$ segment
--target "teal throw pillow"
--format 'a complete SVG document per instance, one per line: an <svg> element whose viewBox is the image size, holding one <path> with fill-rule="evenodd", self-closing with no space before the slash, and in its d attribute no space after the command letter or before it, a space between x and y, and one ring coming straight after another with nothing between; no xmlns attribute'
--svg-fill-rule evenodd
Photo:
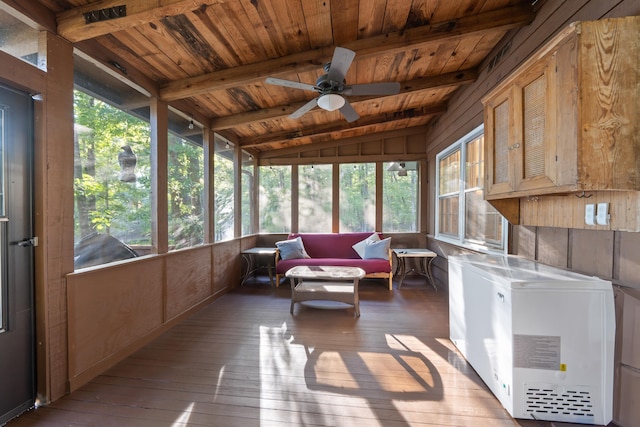
<svg viewBox="0 0 640 427"><path fill-rule="evenodd" d="M280 256L282 260L293 259L306 258L310 258L305 249L301 237L296 237L298 238L282 241L276 242L276 246L280 252Z"/></svg>

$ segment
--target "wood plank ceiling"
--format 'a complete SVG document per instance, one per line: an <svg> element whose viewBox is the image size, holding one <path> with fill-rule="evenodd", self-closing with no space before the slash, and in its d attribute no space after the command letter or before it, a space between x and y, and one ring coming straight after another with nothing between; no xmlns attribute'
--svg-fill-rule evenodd
<svg viewBox="0 0 640 427"><path fill-rule="evenodd" d="M534 17L530 1L507 0L128 0L38 0L41 5L55 13L58 34L83 48L97 52L109 67L120 64L114 71L153 83L161 99L179 106L185 113L205 117L212 129L251 151L257 152L425 125L446 110L448 100L459 87L475 79L480 65L508 30L528 24ZM330 61L336 45L356 51L356 57L346 76L347 85L379 82L401 82L400 94L387 96L347 97L361 118L349 124L338 111L330 112L317 107L296 120L287 116L316 96L316 92L265 84L265 78L269 76L312 84L324 73L323 64ZM126 6L126 15L102 22L86 23L85 14L121 7Z"/></svg>

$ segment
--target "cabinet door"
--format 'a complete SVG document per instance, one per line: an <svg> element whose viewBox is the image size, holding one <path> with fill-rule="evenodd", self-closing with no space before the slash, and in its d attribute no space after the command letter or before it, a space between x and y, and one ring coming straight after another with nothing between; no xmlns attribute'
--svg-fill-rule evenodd
<svg viewBox="0 0 640 427"><path fill-rule="evenodd" d="M556 186L556 141L555 137L556 119L555 93L557 89L556 84L555 55L550 55L526 72L515 84L514 100L516 123L518 137L512 146L517 153L517 159L514 188L518 191L526 191Z"/></svg>
<svg viewBox="0 0 640 427"><path fill-rule="evenodd" d="M516 137L515 132L513 97L513 87L508 87L485 103L485 159L486 165L485 194L488 196L514 192L515 171L514 167L516 161L513 157L513 142Z"/></svg>

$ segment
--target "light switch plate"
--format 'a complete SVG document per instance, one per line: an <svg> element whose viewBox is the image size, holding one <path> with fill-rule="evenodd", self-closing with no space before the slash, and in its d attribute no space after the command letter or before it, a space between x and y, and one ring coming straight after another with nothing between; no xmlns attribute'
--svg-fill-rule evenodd
<svg viewBox="0 0 640 427"><path fill-rule="evenodd" d="M595 225L595 205L593 204L587 204L585 207L585 223L588 225Z"/></svg>
<svg viewBox="0 0 640 427"><path fill-rule="evenodd" d="M609 223L608 203L597 203L597 208L596 221L598 225L608 225Z"/></svg>

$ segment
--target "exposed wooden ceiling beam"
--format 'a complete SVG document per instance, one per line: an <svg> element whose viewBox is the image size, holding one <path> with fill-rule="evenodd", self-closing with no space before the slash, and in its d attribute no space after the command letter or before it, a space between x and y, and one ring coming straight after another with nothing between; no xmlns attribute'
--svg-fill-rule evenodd
<svg viewBox="0 0 640 427"><path fill-rule="evenodd" d="M241 139L239 142L240 147L245 148L251 148L266 144L291 142L293 140L305 137L318 137L324 135L328 135L334 132L338 132L363 128L377 125L381 123L401 123L406 124L415 118L440 114L446 112L446 104L433 105L396 112L384 113L372 116L363 117L352 123L348 123L344 121L338 122L334 122L323 125L315 125L309 128L286 132L269 134L262 137Z"/></svg>
<svg viewBox="0 0 640 427"><path fill-rule="evenodd" d="M385 54L389 55L415 47L457 39L469 35L475 35L497 31L505 31L528 24L534 19L535 15L531 7L526 5L519 5L505 8L435 24L421 26L343 44L342 46L356 52L358 60ZM160 90L160 97L167 101L199 95L214 90L223 90L238 86L261 82L268 76L283 76L289 73L297 73L315 70L332 57L334 46L312 50L253 64L245 65L167 83Z"/></svg>
<svg viewBox="0 0 640 427"><path fill-rule="evenodd" d="M230 0L164 0L160 1L138 0L102 0L65 11L58 14L58 34L71 42L77 42L93 38L159 20L167 16L173 16L183 14L209 5L225 3ZM86 23L84 14L94 11L107 10L121 5L126 4L126 16L116 18L98 22Z"/></svg>
<svg viewBox="0 0 640 427"><path fill-rule="evenodd" d="M229 129L237 126L246 125L263 121L284 118L303 106L307 101L302 102L253 111L212 119L210 123L210 127L215 130ZM401 91L397 96L427 90L445 88L469 83L473 81L477 78L477 71L473 69L422 78L401 83ZM389 96L363 96L350 99L353 105L363 102L377 99L388 98Z"/></svg>

